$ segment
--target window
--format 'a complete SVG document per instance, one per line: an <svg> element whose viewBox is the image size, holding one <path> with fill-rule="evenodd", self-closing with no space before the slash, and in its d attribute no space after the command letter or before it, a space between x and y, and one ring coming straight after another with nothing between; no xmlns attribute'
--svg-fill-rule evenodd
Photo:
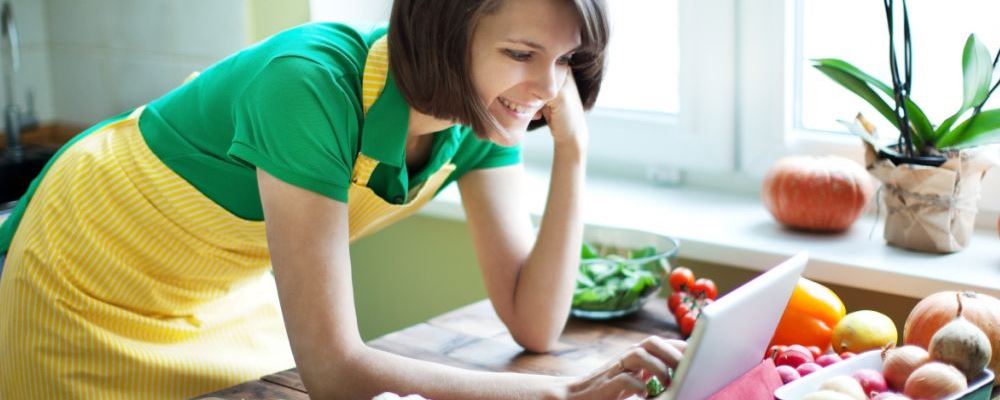
<svg viewBox="0 0 1000 400"><path fill-rule="evenodd" d="M851 119L859 110L877 124L884 137L894 131L883 118L856 96L837 85L811 67L810 58L839 58L849 62L889 84L887 31L883 4L877 1L851 0L834 2L803 0L759 0L751 6L742 3L739 9L738 70L738 172L760 179L778 157L788 154L835 154L862 161L863 151L859 139L846 134L836 119ZM961 52L968 33L976 33L994 55L1000 46L1000 27L989 18L1000 10L1000 3L988 0L962 0L954 2L908 1L913 51L913 98L924 108L933 122L939 123L957 109L961 100ZM1000 207L1000 173L995 169L984 179L979 223L995 227L997 211ZM987 107L1000 107L1000 102L992 98Z"/></svg>

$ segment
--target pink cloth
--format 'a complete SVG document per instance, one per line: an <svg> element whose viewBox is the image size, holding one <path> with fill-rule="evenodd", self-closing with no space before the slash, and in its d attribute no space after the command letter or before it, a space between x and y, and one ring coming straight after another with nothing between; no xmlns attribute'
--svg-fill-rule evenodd
<svg viewBox="0 0 1000 400"><path fill-rule="evenodd" d="M708 399L713 400L774 400L774 391L782 385L780 377L776 370L773 360L768 358L749 371L714 394Z"/></svg>

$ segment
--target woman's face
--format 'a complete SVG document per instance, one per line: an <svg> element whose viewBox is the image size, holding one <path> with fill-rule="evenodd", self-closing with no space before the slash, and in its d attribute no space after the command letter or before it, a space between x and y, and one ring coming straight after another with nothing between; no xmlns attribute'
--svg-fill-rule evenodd
<svg viewBox="0 0 1000 400"><path fill-rule="evenodd" d="M556 97L570 71L569 60L572 53L580 44L579 18L568 0L506 0L495 13L482 16L474 31L471 46L471 69L476 90L489 112L506 132L488 131L485 136L493 142L507 146L519 143L531 120L541 118L541 109L548 102Z"/></svg>

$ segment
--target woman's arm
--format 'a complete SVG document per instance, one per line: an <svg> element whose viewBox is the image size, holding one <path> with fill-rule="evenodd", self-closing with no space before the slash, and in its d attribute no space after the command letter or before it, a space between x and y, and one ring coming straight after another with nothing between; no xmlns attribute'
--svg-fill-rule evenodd
<svg viewBox="0 0 1000 400"><path fill-rule="evenodd" d="M312 399L366 399L386 391L404 394L418 394L434 400L463 399L564 399L568 400L621 399L633 394L644 395L643 378L654 374L663 382L669 382L666 366L676 366L683 353L684 343L651 336L585 378L567 378L522 374L471 371L403 357L368 347L363 343L358 332L353 299L346 205L285 183L258 169L258 181L266 222L268 242L282 310L292 349L301 376Z"/></svg>
<svg viewBox="0 0 1000 400"><path fill-rule="evenodd" d="M370 398L381 392L416 393L435 400L455 399L483 399L554 398L568 383L565 379L532 375L476 372L406 358L367 347L361 340L358 330L353 298L346 205L281 181L262 170L258 170L258 180L265 216L268 242L283 314L297 366L311 397L316 399L335 398L355 399Z"/></svg>
<svg viewBox="0 0 1000 400"><path fill-rule="evenodd" d="M528 213L522 206L524 171L518 166L479 170L463 176L459 181L463 204L488 293L498 314L521 346L531 351L542 352L550 350L564 327L571 302L581 249L582 229L580 214L588 134L575 82L570 74L558 97L542 110L553 135L554 151L547 202L537 236L534 240Z"/></svg>

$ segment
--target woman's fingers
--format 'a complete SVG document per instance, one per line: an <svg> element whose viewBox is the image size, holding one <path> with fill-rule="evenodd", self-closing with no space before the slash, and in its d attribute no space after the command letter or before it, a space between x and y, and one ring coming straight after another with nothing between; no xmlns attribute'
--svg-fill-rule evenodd
<svg viewBox="0 0 1000 400"><path fill-rule="evenodd" d="M633 395L637 395L641 397L645 397L645 383L628 373L620 373L601 386L596 392L597 396L593 398L602 399L625 399Z"/></svg>
<svg viewBox="0 0 1000 400"><path fill-rule="evenodd" d="M684 349L686 349L686 342L675 340L668 340L655 336L651 336L639 343L638 346L667 364L670 368L676 368L678 364L683 357Z"/></svg>
<svg viewBox="0 0 1000 400"><path fill-rule="evenodd" d="M634 347L621 360L621 364L627 373L634 375L636 377L642 377L641 372L645 371L654 375L665 385L669 382L668 366L665 362L658 358L642 347Z"/></svg>

